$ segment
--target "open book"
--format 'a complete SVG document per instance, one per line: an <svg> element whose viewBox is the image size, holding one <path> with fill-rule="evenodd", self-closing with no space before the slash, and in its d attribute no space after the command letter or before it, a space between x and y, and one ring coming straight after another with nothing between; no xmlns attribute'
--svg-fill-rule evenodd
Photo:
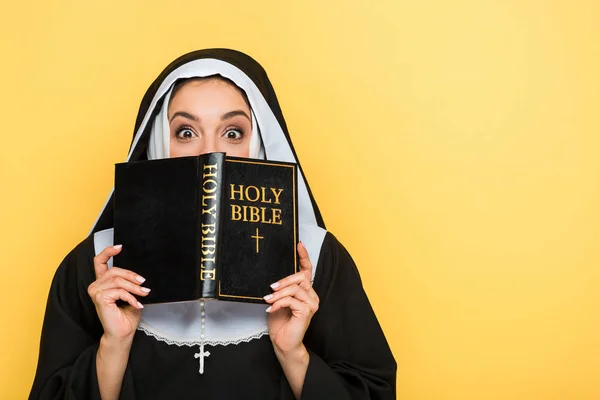
<svg viewBox="0 0 600 400"><path fill-rule="evenodd" d="M200 298L213 298L236 301L263 302L263 296L271 292L269 285L298 271L296 246L298 238L297 215L297 166L291 163L229 157L222 153L211 153L197 156L115 164L114 228L115 243L124 245L121 253L115 257L113 265L134 271L147 279L144 285L153 290L143 300L145 304L194 300Z"/></svg>

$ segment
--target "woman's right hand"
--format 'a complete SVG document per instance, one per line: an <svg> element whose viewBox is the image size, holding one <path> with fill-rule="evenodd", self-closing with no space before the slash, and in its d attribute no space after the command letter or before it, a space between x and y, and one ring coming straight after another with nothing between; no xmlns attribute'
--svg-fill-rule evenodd
<svg viewBox="0 0 600 400"><path fill-rule="evenodd" d="M122 246L108 246L94 258L94 266L96 279L88 288L88 293L95 305L96 310L104 330L104 336L108 339L119 341L132 338L139 323L143 306L133 295L146 296L150 290L141 286L145 279L131 271L115 267L109 269L107 264L110 258L120 253ZM116 304L117 300L122 300L127 303L124 307L120 307Z"/></svg>

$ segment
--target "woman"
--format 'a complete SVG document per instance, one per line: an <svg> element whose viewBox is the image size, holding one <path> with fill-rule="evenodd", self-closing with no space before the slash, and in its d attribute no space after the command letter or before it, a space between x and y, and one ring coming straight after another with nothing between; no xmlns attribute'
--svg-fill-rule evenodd
<svg viewBox="0 0 600 400"><path fill-rule="evenodd" d="M266 305L214 301L162 304L142 306L133 295L145 296L151 288L143 287L143 278L130 271L111 266L112 257L121 249L112 243L112 194L90 235L69 254L58 268L50 290L42 334L38 366L30 399L185 399L189 398L220 399L395 399L395 362L363 289L358 272L349 254L325 228L318 208L299 168L298 203L300 272L273 284L273 293L265 294ZM172 62L153 83L142 100L128 161L183 156L219 151L232 155L298 163L275 93L262 67L248 56L232 50L212 49L189 53ZM117 300L125 301L129 305L117 307Z"/></svg>

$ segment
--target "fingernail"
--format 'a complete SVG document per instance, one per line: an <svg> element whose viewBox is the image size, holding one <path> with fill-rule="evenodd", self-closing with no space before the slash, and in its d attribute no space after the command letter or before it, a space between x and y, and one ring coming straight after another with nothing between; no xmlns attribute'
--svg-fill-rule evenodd
<svg viewBox="0 0 600 400"><path fill-rule="evenodd" d="M275 289L280 286L280 283L278 282L276 282L272 284L269 286L273 289Z"/></svg>
<svg viewBox="0 0 600 400"><path fill-rule="evenodd" d="M266 310L267 314L268 313L271 311L272 307L270 305Z"/></svg>
<svg viewBox="0 0 600 400"><path fill-rule="evenodd" d="M271 294L267 294L269 295L264 296L264 300L268 301L269 300L274 296Z"/></svg>
<svg viewBox="0 0 600 400"><path fill-rule="evenodd" d="M118 245L114 245L113 248L117 250L121 249L122 247L122 245L120 244Z"/></svg>
<svg viewBox="0 0 600 400"><path fill-rule="evenodd" d="M144 307L139 301L137 304L140 309L143 309Z"/></svg>
<svg viewBox="0 0 600 400"><path fill-rule="evenodd" d="M136 280L141 283L145 282L146 279L138 275L138 276L135 277Z"/></svg>
<svg viewBox="0 0 600 400"><path fill-rule="evenodd" d="M141 290L146 293L148 293L152 290L151 289L144 287L142 287Z"/></svg>

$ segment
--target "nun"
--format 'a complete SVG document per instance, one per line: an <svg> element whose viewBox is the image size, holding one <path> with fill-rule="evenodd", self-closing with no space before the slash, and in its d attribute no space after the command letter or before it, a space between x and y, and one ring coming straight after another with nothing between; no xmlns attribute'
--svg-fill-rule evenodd
<svg viewBox="0 0 600 400"><path fill-rule="evenodd" d="M274 283L272 293L265 293L265 305L201 300L190 302L143 305L137 301L153 289L144 287L144 278L112 264L112 257L120 252L121 246L113 241L113 197L111 193L88 237L73 249L58 267L51 285L42 330L38 364L29 399L128 399L395 399L396 362L363 288L358 271L349 253L325 227L321 214L301 168L273 88L263 68L249 56L229 49L209 49L189 53L171 63L150 86L142 100L127 161L196 155L216 151L225 152L229 155L297 163L298 167L299 272Z"/></svg>

